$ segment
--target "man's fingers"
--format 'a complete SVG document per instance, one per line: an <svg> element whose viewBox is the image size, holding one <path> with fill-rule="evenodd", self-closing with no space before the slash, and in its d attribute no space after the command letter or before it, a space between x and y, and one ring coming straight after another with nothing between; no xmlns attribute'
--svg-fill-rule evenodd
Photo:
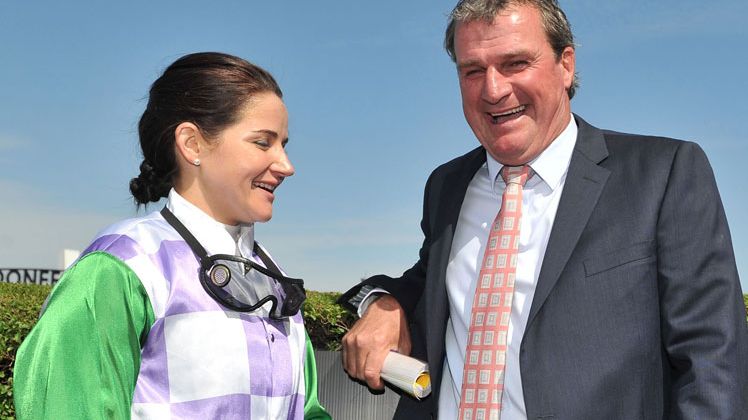
<svg viewBox="0 0 748 420"><path fill-rule="evenodd" d="M357 363L356 358L361 354L362 350L355 348L354 344L354 340L352 334L355 332L349 331L343 338L343 363L344 369L347 373L353 377L357 377L356 367Z"/></svg>
<svg viewBox="0 0 748 420"><path fill-rule="evenodd" d="M366 383L370 388L379 390L383 389L384 385L380 376L382 366L386 357L391 350L397 350L409 355L411 343L403 309L395 299L388 295L378 299L371 304L362 318L358 320L342 340L343 350L343 367L350 376Z"/></svg>
<svg viewBox="0 0 748 420"><path fill-rule="evenodd" d="M360 332L359 321L343 338L343 365L346 372L351 376L360 380L364 380L364 371L368 355L371 350L371 346L368 342L365 331Z"/></svg>
<svg viewBox="0 0 748 420"><path fill-rule="evenodd" d="M344 366L347 373L354 378L364 382L372 389L383 389L383 384L380 377L382 364L389 350L385 352L375 351L369 351L373 348L377 349L382 347L382 343L378 343L372 342L369 337L356 334L347 338L347 348L354 350L348 351L344 351Z"/></svg>
<svg viewBox="0 0 748 420"><path fill-rule="evenodd" d="M363 370L363 379L369 387L376 390L380 390L384 388L383 382L381 379L381 369L383 365L384 359L389 352L389 350L383 353L380 352L376 353L372 352L368 353Z"/></svg>

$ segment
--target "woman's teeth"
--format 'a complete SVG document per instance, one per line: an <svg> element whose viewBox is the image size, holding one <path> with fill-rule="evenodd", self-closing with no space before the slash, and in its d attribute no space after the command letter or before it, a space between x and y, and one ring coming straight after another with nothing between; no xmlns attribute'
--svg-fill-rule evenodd
<svg viewBox="0 0 748 420"><path fill-rule="evenodd" d="M264 183L256 182L258 183L254 183L255 186L259 188L261 188L270 192L273 192L276 187L276 186L271 185Z"/></svg>

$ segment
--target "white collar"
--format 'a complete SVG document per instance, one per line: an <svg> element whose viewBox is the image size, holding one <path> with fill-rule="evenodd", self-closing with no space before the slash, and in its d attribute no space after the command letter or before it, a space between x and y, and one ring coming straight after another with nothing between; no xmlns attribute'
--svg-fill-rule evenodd
<svg viewBox="0 0 748 420"><path fill-rule="evenodd" d="M560 186L569 165L576 141L578 130L573 114L568 124L558 137L551 142L545 150L529 163L535 174L553 190ZM505 184L499 174L504 165L495 160L486 150L488 172L489 178L493 180L494 191L496 191L496 183ZM539 182L533 180L530 182Z"/></svg>
<svg viewBox="0 0 748 420"><path fill-rule="evenodd" d="M253 254L254 240L254 233L253 224L242 224L234 226L225 225L217 221L180 195L172 188L169 193L166 206L185 226L210 255L217 254L224 254L235 255L238 249L242 256L249 258Z"/></svg>

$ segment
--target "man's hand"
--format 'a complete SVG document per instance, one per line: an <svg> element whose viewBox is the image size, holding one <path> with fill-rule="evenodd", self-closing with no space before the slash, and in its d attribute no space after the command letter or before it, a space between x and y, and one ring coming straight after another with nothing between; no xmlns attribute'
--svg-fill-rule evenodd
<svg viewBox="0 0 748 420"><path fill-rule="evenodd" d="M404 311L398 302L391 296L385 294L370 304L362 318L356 323L342 339L343 349L343 367L351 377L364 381L372 389L380 390L384 388L380 373L385 358L391 349L406 355L410 355L411 345L410 336Z"/></svg>

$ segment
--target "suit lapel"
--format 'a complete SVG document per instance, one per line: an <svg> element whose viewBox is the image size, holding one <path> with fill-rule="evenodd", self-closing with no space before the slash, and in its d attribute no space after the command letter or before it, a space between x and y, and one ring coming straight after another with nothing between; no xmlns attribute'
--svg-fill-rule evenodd
<svg viewBox="0 0 748 420"><path fill-rule="evenodd" d="M578 126L577 142L571 159L566 180L542 265L527 324L527 331L553 288L573 251L607 181L610 171L598 165L608 154L603 135L600 130L588 124L579 117L575 116Z"/></svg>
<svg viewBox="0 0 748 420"><path fill-rule="evenodd" d="M430 194L439 194L439 198L433 201L434 207L427 203L429 214L433 217L430 250L428 275L425 291L425 306L430 311L426 328L426 348L432 380L432 391L435 395L433 402L437 399L441 382L444 354L444 342L449 308L446 285L446 272L454 234L461 208L470 182L486 159L485 149L478 147L466 155L446 171L443 179L433 180L441 185L433 185Z"/></svg>
<svg viewBox="0 0 748 420"><path fill-rule="evenodd" d="M484 147L478 147L459 160L460 164L455 165L446 172L440 186L434 189L441 197L435 201L437 208L429 208L429 212L434 217L432 235L430 259L433 259L436 266L429 270L429 278L427 282L427 291L430 287L429 296L431 303L446 302L446 272L454 234L461 208L469 184L477 171L486 162L486 153ZM448 305L442 306L428 306L434 308L438 311L444 311L444 319L447 315ZM440 336L443 344L443 332Z"/></svg>
<svg viewBox="0 0 748 420"><path fill-rule="evenodd" d="M443 209L437 209L437 218L434 224L436 228L440 230L445 227L450 227L453 235L458 218L469 184L477 171L486 161L486 153L484 147L479 147L467 154L463 165L454 168L451 172L446 174L443 186L442 196L447 198L446 203Z"/></svg>

